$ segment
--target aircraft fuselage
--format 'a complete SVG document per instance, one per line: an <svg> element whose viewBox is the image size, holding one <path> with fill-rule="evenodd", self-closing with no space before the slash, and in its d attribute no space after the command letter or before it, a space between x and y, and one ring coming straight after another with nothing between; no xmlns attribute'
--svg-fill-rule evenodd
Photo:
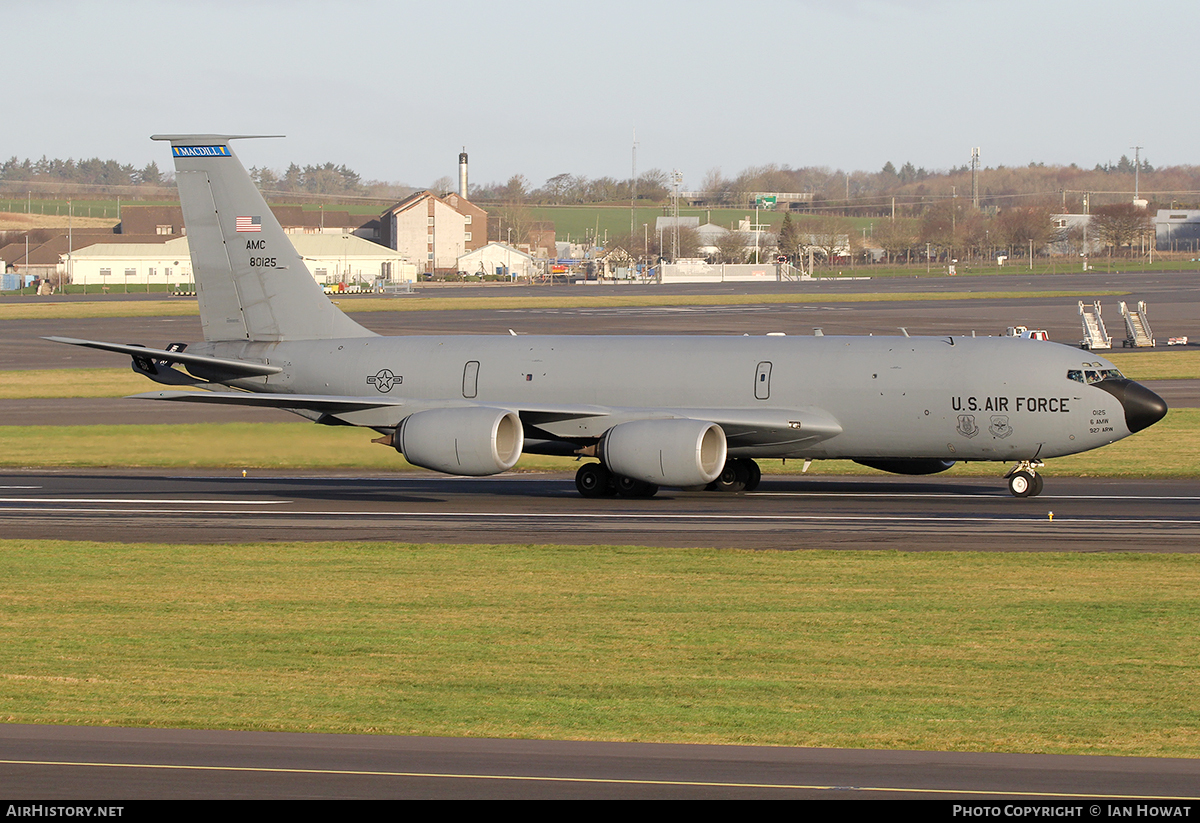
<svg viewBox="0 0 1200 823"><path fill-rule="evenodd" d="M355 418L356 424L388 429L413 411L456 403L514 408L593 405L608 410L590 425L586 416L539 426L556 437L579 440L598 436L626 411L642 419L648 409L697 415L707 408L753 412L803 410L833 419L841 431L824 439L766 444L730 439L729 454L740 456L825 458L935 458L949 460L1037 460L1088 450L1124 438L1137 429L1116 394L1068 375L1116 369L1090 352L1042 341L1005 338L896 337L475 336L377 337L278 343L211 343L189 350L282 366L282 373L234 383L261 392L400 398L407 403Z"/></svg>

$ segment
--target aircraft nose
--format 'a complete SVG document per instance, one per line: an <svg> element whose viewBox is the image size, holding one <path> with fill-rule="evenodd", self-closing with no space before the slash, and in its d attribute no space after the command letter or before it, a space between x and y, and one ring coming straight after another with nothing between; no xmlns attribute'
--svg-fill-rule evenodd
<svg viewBox="0 0 1200 823"><path fill-rule="evenodd" d="M1167 405L1163 399L1154 392L1137 382L1131 381L1125 386L1123 394L1118 397L1124 410L1128 428L1132 432L1137 432L1150 426L1162 419L1168 411Z"/></svg>
<svg viewBox="0 0 1200 823"><path fill-rule="evenodd" d="M1122 378L1118 379L1109 378L1092 385L1113 395L1120 403L1124 411L1127 427L1132 434L1153 425L1166 415L1168 408L1165 402L1155 393L1137 382Z"/></svg>
<svg viewBox="0 0 1200 823"><path fill-rule="evenodd" d="M1100 385L1119 401L1126 414L1126 425L1131 433L1152 426L1166 416L1166 402L1145 386L1130 380L1121 380L1117 382L1113 380L1104 380ZM1106 386L1105 383L1115 383L1119 385Z"/></svg>

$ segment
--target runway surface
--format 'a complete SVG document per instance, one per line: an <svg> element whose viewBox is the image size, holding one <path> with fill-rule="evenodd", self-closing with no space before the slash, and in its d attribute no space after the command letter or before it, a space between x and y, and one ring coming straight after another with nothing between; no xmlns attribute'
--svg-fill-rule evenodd
<svg viewBox="0 0 1200 823"><path fill-rule="evenodd" d="M246 732L0 725L0 794L8 799L121 801L152 798L297 799L389 798L521 799L954 799L987 805L1006 800L1028 805L1107 798L1173 798L1184 801L1200 798L1200 760L956 753L519 740L502 740Z"/></svg>
<svg viewBox="0 0 1200 823"><path fill-rule="evenodd" d="M1011 497L998 471L996 478L766 477L757 492L736 494L663 490L652 500L584 499L576 493L571 475L505 475L486 478L454 478L429 473L373 476L292 476L114 471L8 472L0 475L0 533L11 538L102 539L141 542L200 543L303 540L354 540L426 542L617 544L781 550L838 549L1127 552L1200 552L1200 480L1046 479L1046 491L1038 498L1019 499Z"/></svg>

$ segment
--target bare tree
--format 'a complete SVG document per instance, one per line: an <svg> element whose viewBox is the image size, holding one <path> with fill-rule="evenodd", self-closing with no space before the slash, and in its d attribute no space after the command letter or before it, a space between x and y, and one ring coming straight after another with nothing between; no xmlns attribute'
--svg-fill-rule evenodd
<svg viewBox="0 0 1200 823"><path fill-rule="evenodd" d="M506 243L510 242L514 245L529 242L528 234L536 221L535 215L529 208L522 205L509 205L493 212L498 218L495 223L499 235L493 239ZM494 222L489 219L489 227Z"/></svg>
<svg viewBox="0 0 1200 823"><path fill-rule="evenodd" d="M1131 246L1152 229L1152 222L1148 211L1129 202L1097 207L1093 212L1090 224L1095 234L1105 245L1117 250L1127 245Z"/></svg>
<svg viewBox="0 0 1200 823"><path fill-rule="evenodd" d="M717 250L714 262L721 263L744 263L747 258L747 247L752 242L747 234L739 231L719 235L714 244Z"/></svg>
<svg viewBox="0 0 1200 823"><path fill-rule="evenodd" d="M1053 208L1045 204L1032 204L1023 206L1006 208L996 217L996 224L1001 240L1012 248L1026 248L1031 242L1035 250L1043 248L1055 239L1057 231L1053 218Z"/></svg>
<svg viewBox="0 0 1200 823"><path fill-rule="evenodd" d="M903 219L885 220L882 224L878 224L874 231L874 240L889 255L889 260L893 261L915 247L920 229L914 220Z"/></svg>
<svg viewBox="0 0 1200 823"><path fill-rule="evenodd" d="M828 265L832 266L837 257L852 253L851 240L853 225L849 219L833 215L825 215L808 222L800 233L802 243L820 253Z"/></svg>

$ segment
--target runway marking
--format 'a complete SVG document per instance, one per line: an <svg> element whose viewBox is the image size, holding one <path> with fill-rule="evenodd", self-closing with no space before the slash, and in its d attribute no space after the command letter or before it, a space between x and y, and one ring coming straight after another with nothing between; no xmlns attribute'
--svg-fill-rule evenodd
<svg viewBox="0 0 1200 823"><path fill-rule="evenodd" d="M674 786L680 787L828 791L985 796L1014 796L1052 798L1088 798L1099 797L1130 800L1151 799L1190 801L1200 800L1200 796L1190 796L1105 794L1093 792L1046 792L1014 790L951 789L903 787L704 781L635 779L518 775L325 769L237 766L220 766L60 761L0 760L1 765L28 766L82 767L179 771L194 771L371 777L386 777L430 779L475 780L616 785Z"/></svg>
<svg viewBox="0 0 1200 823"><path fill-rule="evenodd" d="M214 509L162 509L57 507L49 510L41 507L4 506L5 500L0 497L0 512L21 512L137 514L250 514L264 516L300 516L342 518L448 519L571 520L635 520L733 522L874 522L885 524L934 522L939 523L983 524L990 523L1021 524L1048 522L1042 514L1017 514L1006 516L868 515L782 514L778 515L682 513L678 514L634 512L619 513L479 512L421 512L326 510L287 510L274 512ZM1143 525L1199 525L1200 519L1156 518L1117 518L1057 516L1049 528L1062 524L1094 526L1100 524ZM292 501L264 501L283 504Z"/></svg>
<svg viewBox="0 0 1200 823"><path fill-rule="evenodd" d="M976 501L982 499L1009 500L1011 495L997 491L991 494L969 495L954 492L926 493L852 492L767 491L763 492L745 492L749 496L815 497L854 498L958 499ZM1051 500L1110 500L1133 501L1141 500L1154 501L1200 501L1200 496L1119 495L1088 495L1044 494L1037 497L1038 501Z"/></svg>
<svg viewBox="0 0 1200 823"><path fill-rule="evenodd" d="M220 499L216 500L194 499L152 499L130 498L87 498L65 497L44 497L16 498L0 497L0 503L85 503L108 504L127 504L140 503L144 504L203 505L276 505L291 502L286 500L238 500Z"/></svg>

